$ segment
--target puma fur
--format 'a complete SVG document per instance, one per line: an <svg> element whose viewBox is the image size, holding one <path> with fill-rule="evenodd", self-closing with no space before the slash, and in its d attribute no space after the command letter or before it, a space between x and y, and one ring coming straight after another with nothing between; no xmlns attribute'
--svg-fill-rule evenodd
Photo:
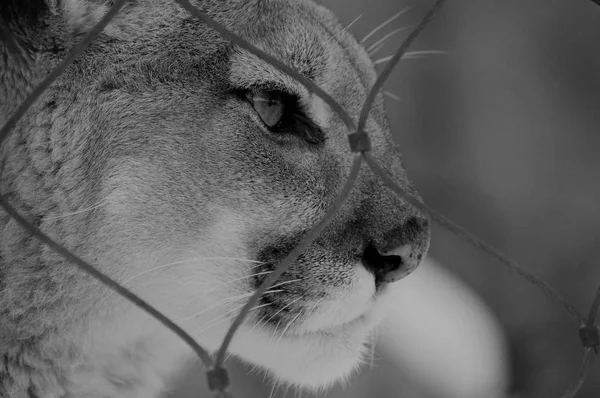
<svg viewBox="0 0 600 398"><path fill-rule="evenodd" d="M31 222L56 241L135 292L180 325L211 352L217 350L233 318L261 282L325 214L348 177L353 157L343 121L319 98L287 75L221 37L171 0L131 0L99 36L22 118L0 148L0 192ZM371 334L393 302L389 291L396 287L385 268L393 258L409 274L425 255L429 244L429 222L393 193L365 165L350 196L327 228L263 297L233 339L230 353L267 371L276 381L316 390L345 378L360 364ZM170 378L192 353L182 341L151 317L93 279L34 238L0 210L0 396L9 398L124 397L158 397ZM356 120L376 74L367 53L326 8L312 2L293 0L200 1L192 3L229 29L294 68L329 93ZM0 8L0 124L4 123L31 90L105 14L113 2L97 0L7 0ZM396 181L415 196L391 137L380 94L375 103L366 127L372 141L372 154Z"/></svg>

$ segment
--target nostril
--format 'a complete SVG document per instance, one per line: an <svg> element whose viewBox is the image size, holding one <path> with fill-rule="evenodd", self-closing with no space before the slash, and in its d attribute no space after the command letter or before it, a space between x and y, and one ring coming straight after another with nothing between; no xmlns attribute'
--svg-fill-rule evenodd
<svg viewBox="0 0 600 398"><path fill-rule="evenodd" d="M429 239L429 223L428 219L420 216L414 216L409 218L406 222L387 232L381 242L381 246L376 246L385 253L391 250L395 250L400 246L411 244L415 246L415 248L421 246L426 246ZM414 250L417 256L420 250Z"/></svg>
<svg viewBox="0 0 600 398"><path fill-rule="evenodd" d="M399 252L400 255L382 255L373 245L369 245L365 248L362 259L364 267L374 275L376 288L385 283L392 283L402 278L410 273L416 266L419 261L414 258L417 257L411 250L402 250L404 247Z"/></svg>

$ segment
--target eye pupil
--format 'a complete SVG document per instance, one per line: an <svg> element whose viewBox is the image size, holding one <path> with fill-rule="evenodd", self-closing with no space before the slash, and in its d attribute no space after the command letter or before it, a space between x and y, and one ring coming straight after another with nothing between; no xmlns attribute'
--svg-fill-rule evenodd
<svg viewBox="0 0 600 398"><path fill-rule="evenodd" d="M251 103L265 125L272 128L279 124L283 116L285 110L285 106L281 94L273 91L258 91L250 94Z"/></svg>

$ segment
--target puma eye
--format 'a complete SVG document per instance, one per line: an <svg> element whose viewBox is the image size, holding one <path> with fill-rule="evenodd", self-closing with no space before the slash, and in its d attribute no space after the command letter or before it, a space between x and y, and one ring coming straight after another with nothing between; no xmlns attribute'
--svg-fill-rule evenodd
<svg viewBox="0 0 600 398"><path fill-rule="evenodd" d="M261 120L267 130L279 139L285 140L290 136L298 137L310 144L317 145L324 143L326 139L325 134L313 120L304 112L299 100L298 96L277 88L272 85L267 84L262 86L247 87L237 89L233 88L231 91L238 99L242 99L248 102Z"/></svg>
<svg viewBox="0 0 600 398"><path fill-rule="evenodd" d="M281 121L284 115L286 109L283 94L275 91L258 90L260 91L249 91L245 93L246 97L250 102L265 125L271 128L276 127Z"/></svg>

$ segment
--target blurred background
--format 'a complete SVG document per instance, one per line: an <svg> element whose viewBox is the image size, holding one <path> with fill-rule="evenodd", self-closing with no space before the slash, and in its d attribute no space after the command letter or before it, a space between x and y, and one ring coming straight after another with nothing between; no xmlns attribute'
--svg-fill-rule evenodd
<svg viewBox="0 0 600 398"><path fill-rule="evenodd" d="M587 0L450 0L410 51L443 51L402 60L386 86L388 115L409 174L429 207L469 230L554 286L585 315L600 284L600 66L600 7ZM583 353L577 334L579 325L534 287L490 257L475 250L439 226L433 226L430 256L476 291L498 321L508 341L510 373L508 397L560 397L575 378ZM360 16L349 28L359 39L408 5L410 9L367 40L367 47L397 29L415 25L426 11L431 0L327 0L322 2L334 11L346 26ZM327 397L374 397L443 398L412 384L411 378L381 349L374 368L366 368L344 388L335 388ZM228 362L233 371L235 397L269 397L272 391L261 375L248 376L245 367L233 360ZM193 367L175 398L206 396L204 373ZM577 398L600 398L600 363L597 359ZM391 55L409 33L408 29L393 35L373 56L374 61ZM293 391L274 391L272 397L304 396Z"/></svg>

